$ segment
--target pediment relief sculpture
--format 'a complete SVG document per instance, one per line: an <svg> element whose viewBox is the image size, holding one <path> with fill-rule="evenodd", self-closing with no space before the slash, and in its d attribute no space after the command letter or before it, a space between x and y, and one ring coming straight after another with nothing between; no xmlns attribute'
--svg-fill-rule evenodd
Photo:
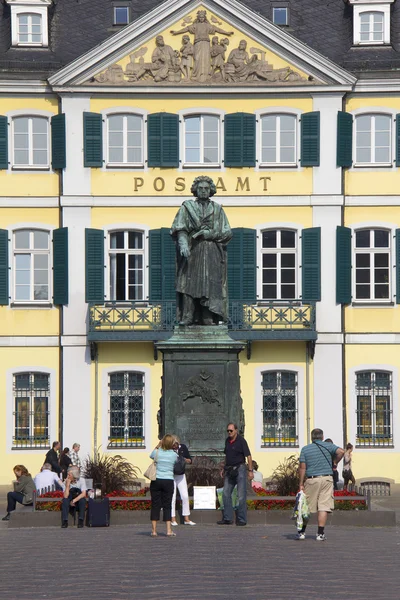
<svg viewBox="0 0 400 600"><path fill-rule="evenodd" d="M256 47L249 47L246 40L231 40L235 32L225 30L219 27L222 23L212 16L209 21L205 10L198 10L196 19L187 16L181 24L183 29L169 32L174 36L183 35L176 48L166 44L162 35L156 36L155 47L151 53L150 61L146 58L150 50L145 46L130 55L130 60L124 69L120 64L114 64L101 73L92 78L91 83L116 85L183 84L214 84L218 85L247 84L258 85L291 83L296 82L313 82L312 78L307 79L289 66L277 69L267 61L267 51Z"/></svg>

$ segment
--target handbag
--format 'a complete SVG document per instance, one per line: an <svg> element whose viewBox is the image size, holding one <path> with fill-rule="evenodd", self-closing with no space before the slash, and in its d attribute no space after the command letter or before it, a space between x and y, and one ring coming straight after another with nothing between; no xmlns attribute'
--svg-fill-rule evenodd
<svg viewBox="0 0 400 600"><path fill-rule="evenodd" d="M151 481L155 481L156 479L156 469L158 454L158 449L157 449L155 457L152 462L149 466L144 473L144 476Z"/></svg>
<svg viewBox="0 0 400 600"><path fill-rule="evenodd" d="M185 473L186 465L186 461L184 457L178 455L176 461L174 465L174 475L184 475Z"/></svg>

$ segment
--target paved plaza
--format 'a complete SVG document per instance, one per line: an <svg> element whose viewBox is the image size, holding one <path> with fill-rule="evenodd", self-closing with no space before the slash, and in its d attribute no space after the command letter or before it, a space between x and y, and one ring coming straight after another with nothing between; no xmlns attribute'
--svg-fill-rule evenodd
<svg viewBox="0 0 400 600"><path fill-rule="evenodd" d="M346 528L337 526L327 529L328 541L320 543L315 541L315 527L310 527L310 537L303 542L294 540L295 527L290 521L287 526L249 526L245 528L212 526L177 527L177 538L168 538L160 533L158 538L150 538L147 525L78 530L74 528L8 529L5 523L0 528L0 600L36 600L45 598L61 600L80 598L88 600L209 600L217 599L254 600L262 599L281 600L396 600L400 595L400 528Z"/></svg>

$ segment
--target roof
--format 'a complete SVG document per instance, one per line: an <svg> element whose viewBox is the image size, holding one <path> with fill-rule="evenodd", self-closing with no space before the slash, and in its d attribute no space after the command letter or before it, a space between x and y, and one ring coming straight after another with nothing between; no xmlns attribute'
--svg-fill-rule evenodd
<svg viewBox="0 0 400 600"><path fill-rule="evenodd" d="M49 48L11 48L11 26L10 7L4 3L0 3L0 79L46 78L122 29L112 25L112 1L105 0L53 0L53 4L49 9ZM400 2L395 2L391 8L391 38L395 42L389 47L352 47L353 25L353 8L343 0L287 0L281 4L289 7L290 25L282 29L320 53L338 65L358 76L369 77L384 74L389 77L397 76L400 66ZM124 5L129 4L131 8L132 19L135 20L164 2L157 0L124 0ZM281 0L241 0L243 4L268 19L272 19L272 6L278 6Z"/></svg>

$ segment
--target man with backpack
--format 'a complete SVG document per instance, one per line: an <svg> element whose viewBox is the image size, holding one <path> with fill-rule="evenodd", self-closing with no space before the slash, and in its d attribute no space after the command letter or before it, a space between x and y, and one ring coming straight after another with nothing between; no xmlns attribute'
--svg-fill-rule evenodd
<svg viewBox="0 0 400 600"><path fill-rule="evenodd" d="M316 537L316 541L326 541L324 530L328 515L334 508L333 481L333 460L337 465L343 457L345 451L332 443L323 441L324 435L322 429L313 429L311 433L312 443L303 447L300 454L300 465L299 469L300 483L300 491L304 491L307 497L309 508L311 513L318 512L318 531ZM307 523L305 523L297 535L297 539L301 540L305 540L305 531Z"/></svg>

